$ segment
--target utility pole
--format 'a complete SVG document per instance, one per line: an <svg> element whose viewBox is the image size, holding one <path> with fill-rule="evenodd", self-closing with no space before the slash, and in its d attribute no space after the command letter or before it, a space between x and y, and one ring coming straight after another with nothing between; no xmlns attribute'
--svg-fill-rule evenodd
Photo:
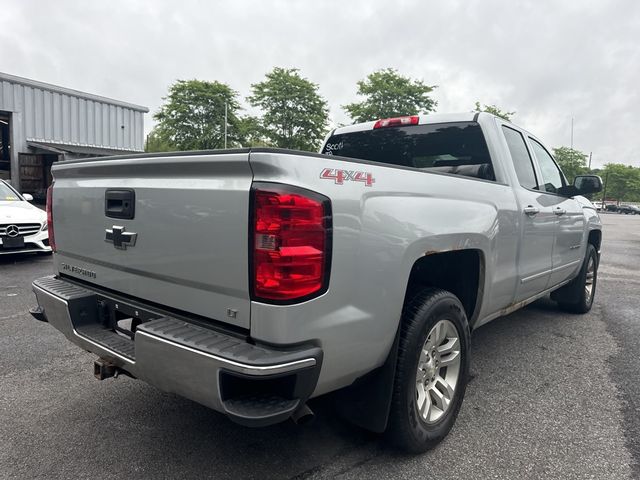
<svg viewBox="0 0 640 480"><path fill-rule="evenodd" d="M227 133L228 107L228 103L225 99L225 107L224 126L224 149L227 149Z"/></svg>
<svg viewBox="0 0 640 480"><path fill-rule="evenodd" d="M574 118L572 115L571 120L571 149L573 149L574 133Z"/></svg>
<svg viewBox="0 0 640 480"><path fill-rule="evenodd" d="M603 187L602 206L603 210L605 209L606 193L606 189L608 181L608 177L609 173L607 170L605 177L604 185Z"/></svg>
<svg viewBox="0 0 640 480"><path fill-rule="evenodd" d="M590 152L589 159L588 167L590 171L591 169L591 164L592 156L592 152Z"/></svg>

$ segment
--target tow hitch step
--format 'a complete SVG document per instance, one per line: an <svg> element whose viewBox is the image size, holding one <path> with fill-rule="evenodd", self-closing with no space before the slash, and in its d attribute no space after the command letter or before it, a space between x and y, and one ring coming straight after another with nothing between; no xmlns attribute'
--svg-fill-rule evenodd
<svg viewBox="0 0 640 480"><path fill-rule="evenodd" d="M101 359L99 359L94 361L94 376L99 380L104 380L111 377L116 377L120 374L120 369L115 365Z"/></svg>
<svg viewBox="0 0 640 480"><path fill-rule="evenodd" d="M36 320L47 323L48 321L46 317L44 309L38 305L29 309L29 312Z"/></svg>

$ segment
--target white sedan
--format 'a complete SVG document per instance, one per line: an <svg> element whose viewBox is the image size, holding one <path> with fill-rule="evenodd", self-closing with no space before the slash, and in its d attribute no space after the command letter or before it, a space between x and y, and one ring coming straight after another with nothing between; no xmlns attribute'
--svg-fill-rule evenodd
<svg viewBox="0 0 640 480"><path fill-rule="evenodd" d="M47 216L44 211L29 203L34 198L28 194L21 195L7 182L0 180L0 255L4 254L34 252L51 252L48 239Z"/></svg>

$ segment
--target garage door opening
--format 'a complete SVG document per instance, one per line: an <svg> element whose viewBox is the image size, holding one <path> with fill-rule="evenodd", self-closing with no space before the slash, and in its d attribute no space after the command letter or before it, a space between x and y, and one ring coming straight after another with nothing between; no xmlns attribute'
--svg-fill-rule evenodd
<svg viewBox="0 0 640 480"><path fill-rule="evenodd" d="M6 112L0 111L0 179L9 180L11 177L11 172L10 168L11 162L10 160L11 156L11 145L10 141L11 127L10 123L11 119L10 113Z"/></svg>
<svg viewBox="0 0 640 480"><path fill-rule="evenodd" d="M52 164L58 160L59 156L56 154L27 154L19 153L20 173L20 189L22 193L27 193L31 194L36 202L44 204L46 197L46 191L48 187L52 182L51 168Z"/></svg>

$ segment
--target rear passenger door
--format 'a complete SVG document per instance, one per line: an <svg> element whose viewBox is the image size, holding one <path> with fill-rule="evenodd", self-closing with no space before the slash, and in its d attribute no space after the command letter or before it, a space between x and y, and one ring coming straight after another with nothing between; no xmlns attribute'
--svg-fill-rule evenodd
<svg viewBox="0 0 640 480"><path fill-rule="evenodd" d="M552 254L552 269L548 287L552 287L572 277L580 267L585 252L583 248L584 218L582 207L576 200L559 194L559 190L566 185L566 179L550 154L540 142L529 136L528 140L539 170L539 174L542 179L541 184L541 190L544 189L554 214L557 218L557 223Z"/></svg>
<svg viewBox="0 0 640 480"><path fill-rule="evenodd" d="M518 277L514 301L518 302L529 298L546 289L548 284L552 267L552 252L554 243L557 218L553 211L553 203L547 194L538 190L539 184L533 161L523 135L520 131L503 124L502 129L508 146L519 184L514 186L520 210L521 226L519 241L520 245L518 259Z"/></svg>

